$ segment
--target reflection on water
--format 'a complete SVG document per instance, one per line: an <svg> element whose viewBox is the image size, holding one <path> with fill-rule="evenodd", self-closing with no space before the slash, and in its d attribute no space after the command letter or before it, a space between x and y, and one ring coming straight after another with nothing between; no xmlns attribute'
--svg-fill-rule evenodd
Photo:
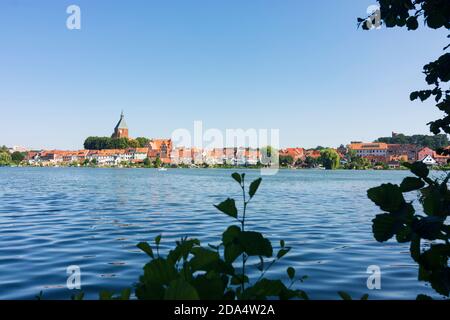
<svg viewBox="0 0 450 320"><path fill-rule="evenodd" d="M86 298L97 298L99 290L117 290L131 286L136 280L148 258L135 247L139 241L149 241L159 234L163 234L162 250L167 250L181 236L197 237L204 243L216 244L231 219L215 211L213 205L230 196L240 199L239 188L230 177L232 171L226 170L175 169L164 172L142 169L27 168L0 168L0 299L32 299L42 290L46 299L68 299L73 293L66 288L66 268L71 265L80 265L82 286ZM391 242L381 244L372 239L371 220L380 211L366 198L366 190L383 182L399 183L407 172L295 170L281 171L277 176L263 177L263 182L249 212L249 229L260 231L276 243L282 238L293 248L287 258L278 264L269 275L284 275L288 265L296 266L298 274L308 275L309 279L301 286L315 299L338 299L337 291L344 290L357 297L369 292L371 299L414 299L419 292L432 295L433 291L417 280L417 268L410 258L408 245ZM371 291L366 288L367 267L371 265L379 265L382 271L382 290ZM260 171L248 171L249 179L257 176Z"/></svg>

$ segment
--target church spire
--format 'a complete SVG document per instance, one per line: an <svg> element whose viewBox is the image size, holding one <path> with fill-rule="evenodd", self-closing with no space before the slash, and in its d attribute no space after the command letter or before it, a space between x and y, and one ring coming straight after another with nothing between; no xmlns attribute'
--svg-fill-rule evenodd
<svg viewBox="0 0 450 320"><path fill-rule="evenodd" d="M111 136L114 138L128 137L128 127L126 123L124 117L124 113L122 109L120 119L116 126L114 130L114 134Z"/></svg>

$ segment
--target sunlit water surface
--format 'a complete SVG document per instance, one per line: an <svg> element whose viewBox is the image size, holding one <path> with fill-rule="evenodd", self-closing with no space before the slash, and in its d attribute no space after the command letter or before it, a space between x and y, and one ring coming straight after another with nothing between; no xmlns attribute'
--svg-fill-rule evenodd
<svg viewBox="0 0 450 320"><path fill-rule="evenodd" d="M222 233L232 220L212 207L229 196L240 199L239 187L229 176L234 171L206 169L171 169L166 172L148 169L23 168L0 168L0 299L33 299L42 290L44 299L68 299L74 292L66 288L66 268L73 264L81 268L82 289L86 298L96 299L100 290L117 290L134 285L148 258L135 247L138 242L151 240L159 234L163 235L162 250L168 250L180 236L198 237L204 244L211 243L216 244ZM338 299L337 291L344 290L356 298L368 292L371 299L414 299L418 293L433 294L432 289L417 281L417 268L410 258L408 245L392 241L381 244L374 241L371 229L371 220L380 211L367 199L366 190L385 182L400 183L406 172L394 171L352 171L282 170L277 175L264 177L259 192L250 206L248 216L248 229L261 232L277 245L282 238L293 249L284 260L274 266L268 277L280 276L286 278L285 271L289 265L295 266L298 275L309 275L307 281L299 285L314 299ZM381 290L368 290L367 285L367 268L372 265L381 267ZM247 171L248 179L258 177L259 171Z"/></svg>

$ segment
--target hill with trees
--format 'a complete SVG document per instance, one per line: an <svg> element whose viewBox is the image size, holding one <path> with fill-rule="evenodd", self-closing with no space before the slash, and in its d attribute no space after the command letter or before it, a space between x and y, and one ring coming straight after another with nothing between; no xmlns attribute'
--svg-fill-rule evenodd
<svg viewBox="0 0 450 320"><path fill-rule="evenodd" d="M432 136L428 135L414 135L410 136L402 134L398 134L391 137L381 137L374 141L377 142L392 144L413 144L417 145L421 147L428 147L435 150L448 146L450 143L447 134L440 134Z"/></svg>

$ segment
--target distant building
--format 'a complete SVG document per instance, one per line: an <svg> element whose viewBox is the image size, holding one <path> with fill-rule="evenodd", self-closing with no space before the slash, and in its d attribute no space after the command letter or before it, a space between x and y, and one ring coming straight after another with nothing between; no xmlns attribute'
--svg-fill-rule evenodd
<svg viewBox="0 0 450 320"><path fill-rule="evenodd" d="M398 158L407 159L403 161L412 162L413 162L417 161L418 157L418 148L416 145L412 144L388 144L387 154L388 158L389 159L394 158Z"/></svg>
<svg viewBox="0 0 450 320"><path fill-rule="evenodd" d="M113 133L112 138L129 138L129 132L128 127L125 121L123 112L122 111L120 118L120 119L115 128Z"/></svg>
<svg viewBox="0 0 450 320"><path fill-rule="evenodd" d="M304 161L306 157L305 153L306 153L304 148L300 148L298 147L296 148L289 148L283 149L279 151L279 156L288 156L292 158L293 159L293 163L295 163L299 161Z"/></svg>
<svg viewBox="0 0 450 320"><path fill-rule="evenodd" d="M437 162L432 156L428 155L423 159L421 160L420 161L427 165L431 165L430 166L437 164Z"/></svg>
<svg viewBox="0 0 450 320"><path fill-rule="evenodd" d="M449 163L450 159L450 155L444 154L439 154L435 151L427 147L424 147L418 151L418 156L417 160L425 163L431 165L437 164L440 165L445 165ZM433 161L430 160L433 159Z"/></svg>
<svg viewBox="0 0 450 320"><path fill-rule="evenodd" d="M317 159L321 157L321 153L320 150L310 149L311 150L306 150L305 153L305 158L309 157L315 159Z"/></svg>
<svg viewBox="0 0 450 320"><path fill-rule="evenodd" d="M348 147L349 150L354 150L357 156L368 159L372 162L387 162L387 155L388 145L385 143L370 143L356 142L352 142Z"/></svg>
<svg viewBox="0 0 450 320"><path fill-rule="evenodd" d="M148 149L148 158L154 161L157 157L158 158L164 163L170 164L169 163L171 162L171 158L172 148L173 147L171 139L153 139L148 142L146 146Z"/></svg>
<svg viewBox="0 0 450 320"><path fill-rule="evenodd" d="M435 151L427 147L423 147L425 148L420 149L417 154L417 159L418 161L422 161L424 159L428 156L429 156L434 158L435 154Z"/></svg>

